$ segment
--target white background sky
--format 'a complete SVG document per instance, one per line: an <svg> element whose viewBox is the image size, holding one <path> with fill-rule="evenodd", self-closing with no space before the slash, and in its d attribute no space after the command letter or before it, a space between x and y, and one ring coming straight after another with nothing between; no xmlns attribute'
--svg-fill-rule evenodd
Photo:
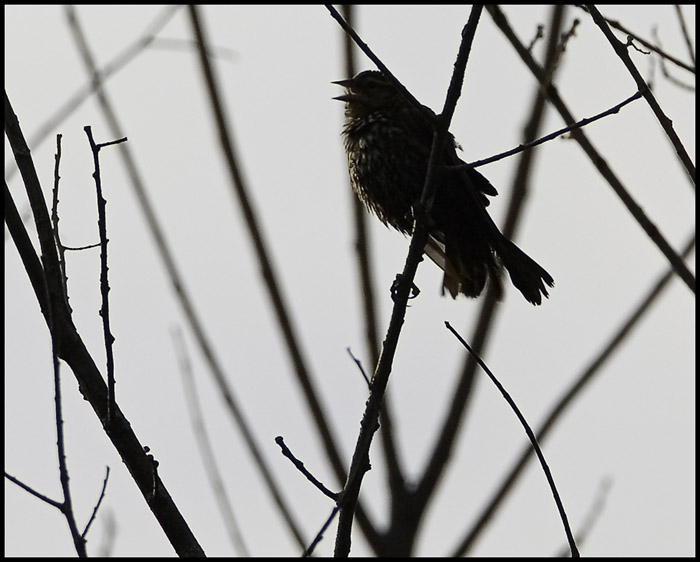
<svg viewBox="0 0 700 562"><path fill-rule="evenodd" d="M344 455L351 458L367 391L345 348L365 357L353 256L349 185L341 140L342 104L330 99L340 91L329 82L345 77L340 29L323 6L219 6L202 10L211 43L228 53L216 65L244 171L308 360ZM337 490L287 359L238 207L229 188L194 50L156 42L108 82L108 90L197 309L266 458L309 539L315 534L333 507L280 454L273 437L279 435L322 481ZM677 278L628 340L581 395L543 447L575 531L582 525L605 480L612 482L604 507L580 552L589 556L690 556L695 554L695 321L693 293ZM510 284L486 359L535 427L665 270L668 264L574 142L560 139L539 148L528 207L517 243L554 275L557 285L541 308L531 307ZM115 147L100 152L108 215L111 299L118 400L139 438L160 461L160 475L208 556L234 555L204 475L188 416L171 330L185 325ZM50 346L46 327L12 242L5 242L5 470L56 500L61 498L56 459ZM442 324L446 319L469 338L480 302L440 298L438 269L424 261L416 279L422 291L409 310L389 388L408 475L418 475L441 421L464 353ZM523 431L493 387L480 374L472 407L437 496L426 516L416 555L448 555L479 513L526 442ZM84 525L97 499L107 464L112 468L106 499L88 538L88 552L99 555L110 516L117 523L114 556L168 556L174 553L67 368L63 369L65 426L71 482L79 524ZM639 101L585 131L672 246L681 248L695 228L694 190L647 104ZM60 6L5 6L5 87L27 138L87 79ZM484 11L470 58L465 86L451 129L471 161L518 146L536 83ZM421 102L440 110L469 7L360 7L356 25L363 38ZM299 551L274 509L188 331L184 333L221 470L251 554L259 556L296 555ZM98 143L112 139L94 98L90 98L40 146L31 146L45 194L52 184L56 133L63 133L61 223L63 243L76 246L97 242L92 161L83 127L90 124ZM488 556L549 556L564 546L564 534L542 472L534 463L470 554ZM560 93L578 119L597 114L635 93L634 83L598 29L582 11L572 8L567 16L582 19L556 80ZM9 556L68 556L75 553L63 516L8 482L5 486L5 554ZM162 6L90 6L77 9L98 63L102 66L142 34ZM101 339L98 250L69 253L68 273L75 324L99 365L105 364ZM605 6L601 12L648 39L655 30L665 50L687 62L688 56L672 6ZM695 154L695 95L663 79L657 60L635 52L631 53L691 154ZM387 289L405 261L407 239L372 220L381 334L387 328L391 304ZM497 223L502 224L516 159L511 158L480 169L502 193L489 207ZM524 43L550 18L547 7L507 6L505 12ZM363 497L376 521L386 519L384 480L379 461L365 479ZM179 10L158 37L189 41L192 34L186 10ZM8 183L21 209L27 204L16 174ZM549 111L544 131L562 127L561 117ZM334 525L317 551L332 554ZM695 8L682 7L694 41ZM352 555L370 553L357 532ZM694 86L694 75L672 68L673 75ZM360 55L359 68L373 67Z"/></svg>

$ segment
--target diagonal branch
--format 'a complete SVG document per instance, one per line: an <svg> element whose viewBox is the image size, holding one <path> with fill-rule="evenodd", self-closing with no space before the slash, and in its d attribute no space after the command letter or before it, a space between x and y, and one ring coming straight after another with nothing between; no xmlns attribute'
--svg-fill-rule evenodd
<svg viewBox="0 0 700 562"><path fill-rule="evenodd" d="M388 330L383 344L382 353L372 381L372 388L361 423L360 431L340 503L340 513L335 548L335 557L347 557L350 553L352 521L364 474L369 470L369 451L374 434L378 428L378 418L391 371L400 333L404 322L408 300L413 282L428 236L425 220L429 213L435 188L434 175L437 162L461 89L472 42L483 6L474 6L462 34L462 41L443 110L435 121L435 131L423 190L416 214L414 229L404 269L394 295L394 306Z"/></svg>
<svg viewBox="0 0 700 562"><path fill-rule="evenodd" d="M656 53L662 58L689 72L696 74L696 69L692 66L687 64L675 57L664 51L658 46L642 38L637 34L631 31L618 21L607 18L604 18L607 24L623 33L648 49ZM692 59L693 57L693 49L691 48L689 53ZM587 10L581 5L577 5L585 11ZM687 34L684 35L687 41ZM675 5L677 11L679 7ZM681 24L684 22L681 18Z"/></svg>
<svg viewBox="0 0 700 562"><path fill-rule="evenodd" d="M650 88L634 64L624 44L617 39L603 17L594 5L585 5L596 24L601 30L633 78L639 90L645 98L673 146L695 187L696 168L682 142L675 131L672 121L663 111Z"/></svg>
<svg viewBox="0 0 700 562"><path fill-rule="evenodd" d="M679 276L690 289L695 293L695 277L683 260L667 241L610 168L604 158L596 149L582 130L572 130L572 137L576 140L587 155L618 196L628 210L653 242L664 255ZM576 120L560 97L553 84L549 84L545 73L515 34L502 11L496 6L488 6L487 10L492 17L494 22L510 42L526 65L545 90L548 98L567 124L574 124Z"/></svg>
<svg viewBox="0 0 700 562"><path fill-rule="evenodd" d="M474 168L495 162L531 149L542 144L571 131L588 125L598 120L613 114L617 114L625 106L642 97L641 93L638 91L627 99L604 111L591 117L582 119L574 124L565 127L529 142L525 142L517 147L502 153L477 161L472 162L464 165L465 167Z"/></svg>
<svg viewBox="0 0 700 562"><path fill-rule="evenodd" d="M69 312L49 215L29 149L19 126L18 120L6 94L5 103L5 123L6 133L22 175L30 201L41 244L43 267L37 270L38 258L31 244L26 244L28 237L24 228L13 205L6 219L12 235L24 264L29 264L28 272L30 276L41 275L44 282L31 281L37 297L42 306L42 312L51 333L52 342L57 356L68 364L77 379L80 392L89 403L104 426L107 434L117 450L173 547L179 555L204 556L204 552L198 543L161 480L153 471L153 465L146 455L129 422L116 406L112 423L107 429L107 389L101 374L76 330ZM152 494L154 479L157 484L158 493ZM6 201L11 198L6 186Z"/></svg>
<svg viewBox="0 0 700 562"><path fill-rule="evenodd" d="M5 472L5 478L9 480L30 494L42 501L60 510L62 509L62 503L52 499L37 491L28 485L24 483L15 477Z"/></svg>

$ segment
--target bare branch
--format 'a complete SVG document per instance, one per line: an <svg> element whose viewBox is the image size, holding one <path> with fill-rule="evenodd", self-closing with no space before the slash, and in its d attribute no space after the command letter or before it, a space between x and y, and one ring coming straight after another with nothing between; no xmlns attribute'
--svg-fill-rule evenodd
<svg viewBox="0 0 700 562"><path fill-rule="evenodd" d="M417 486L415 502L425 508L449 460L464 415L469 405L476 373L477 364L471 354L466 354L464 363L455 388L452 393L453 398L436 438L425 468ZM505 222L503 226L503 234L513 240L526 201L531 169L534 164L536 151L528 151L520 155L516 175L514 179ZM492 284L488 289L482 303L471 340L474 348L479 353L484 353L491 335L491 327L495 325L498 311L497 304L498 294ZM544 67L544 75L551 79L554 75L555 65L559 58L559 34L564 18L564 6L558 5L552 8ZM545 100L544 88L539 88L535 97L528 121L524 128L522 135L526 143L537 136L542 126L544 116Z"/></svg>
<svg viewBox="0 0 700 562"><path fill-rule="evenodd" d="M100 495L89 520L86 525L84 530L81 535L84 539L86 537L90 527L95 519L100 506L105 496L110 473L110 468L107 466L102 488Z"/></svg>
<svg viewBox="0 0 700 562"><path fill-rule="evenodd" d="M196 441L211 488L218 507L223 519L233 546L241 557L250 557L249 552L229 498L221 472L217 464L213 446L205 425L203 414L190 358L185 345L185 340L180 329L172 329L171 333L180 368L190 420L196 437ZM293 521L287 524L294 525Z"/></svg>
<svg viewBox="0 0 700 562"><path fill-rule="evenodd" d="M374 434L378 428L378 418L391 371L399 336L404 320L408 300L416 271L428 237L425 219L429 214L435 188L433 179L438 154L448 130L460 92L468 57L482 6L474 6L462 33L462 41L443 111L435 123L435 131L423 191L417 208L414 229L404 269L394 295L394 306L382 353L372 381L372 388L361 423L361 427L347 480L343 491L335 549L335 556L347 557L350 551L352 523L356 504L364 474L369 470L369 451Z"/></svg>
<svg viewBox="0 0 700 562"><path fill-rule="evenodd" d="M41 246L43 268L39 264L33 246L25 243L29 239L23 227L13 204L6 218L14 239L31 276L37 274L43 276L43 282L32 283L51 334L57 356L69 365L78 382L80 391L103 423L107 416L107 389L101 374L76 330L67 307L53 233L48 211L30 154L16 116L6 94L5 104L6 133L21 172L30 199ZM117 407L111 430L107 434L123 460L175 550L181 555L204 556L203 551L163 484L153 470L130 424ZM150 497L151 484L154 478L159 482L159 492L156 497ZM6 185L6 201L11 199Z"/></svg>
<svg viewBox="0 0 700 562"><path fill-rule="evenodd" d="M302 462L294 456L290 449L286 445L282 436L276 436L275 441L281 449L283 455L288 458L301 473L319 490L326 496L334 501L338 501L340 494L331 491L326 487L307 470Z"/></svg>
<svg viewBox="0 0 700 562"><path fill-rule="evenodd" d="M362 294L365 340L372 370L376 368L379 358L380 345L377 325L375 292L372 281L370 231L367 227L367 212L363 203L350 189L356 235L354 248L356 253ZM391 491L392 500L399 500L406 492L404 484L405 478L399 460L390 395L386 395L380 413L380 441L386 462L388 486ZM350 34L344 31L342 35L346 61L346 75L350 78L356 74L354 42ZM341 8L345 21L341 26L353 30L353 15L355 10L353 5L343 5ZM358 522L370 541L374 534L361 508L358 512ZM372 387L359 361L355 360L367 381L368 387Z"/></svg>
<svg viewBox="0 0 700 562"><path fill-rule="evenodd" d="M593 163L652 241L664 255L682 280L695 293L695 278L683 260L671 246L617 177L609 167L605 159L595 148L581 129L572 131L572 137L577 141ZM549 100L561 115L566 123L571 124L576 121L560 97L554 85L547 83L545 74L515 34L502 11L496 6L488 6L487 10L492 17L494 22L504 34L533 74L544 87Z"/></svg>
<svg viewBox="0 0 700 562"><path fill-rule="evenodd" d="M106 363L108 387L108 397L107 420L108 427L110 427L116 409L113 344L115 340L110 328L109 298L108 263L108 255L107 250L108 244L107 231L106 200L103 195L100 169L99 152L101 148L126 141L126 138L99 144L95 143L90 125L84 128L88 138L93 156L94 169L93 176L96 186L100 248L101 271L100 276L100 289L102 300L102 305L99 313L102 319L103 327L103 334L106 353Z"/></svg>
<svg viewBox="0 0 700 562"><path fill-rule="evenodd" d="M533 141L522 144L515 148L488 158L473 162L464 166L474 168L495 162L504 158L515 155L535 147L576 129L581 128L607 116L618 113L624 107L630 103L642 97L641 92L637 92L617 105L594 116L589 118L585 118L571 125L558 130L537 139Z"/></svg>
<svg viewBox="0 0 700 562"><path fill-rule="evenodd" d="M483 361L473 350L469 345L453 328L448 322L445 322L446 327L451 331L460 342L473 356L492 381L518 418L526 433L539 460L546 477L563 523L573 559L580 557L569 522L551 472L537 441L535 435L530 426L515 402L510 395Z"/></svg>
<svg viewBox="0 0 700 562"><path fill-rule="evenodd" d="M639 43L649 50L654 52L664 59L669 61L677 66L694 74L696 73L696 69L662 50L660 46L656 45L634 33L618 21L604 18L609 25L625 34L634 41ZM694 50L690 44L689 38L685 34L689 48L690 54L694 66ZM680 18L682 31L687 32L683 24L682 18ZM579 7L587 11L585 7L579 5ZM678 7L676 6L677 12Z"/></svg>
<svg viewBox="0 0 700 562"><path fill-rule="evenodd" d="M278 283L280 276L275 272L255 211L247 194L248 189L243 179L234 148L233 137L226 118L213 68L207 55L208 50L208 42L201 23L197 6L190 5L189 10L193 30L199 47L198 52L208 91L223 153L230 174L231 184L240 205L262 271L262 275L298 380L308 404L325 449L338 478L344 477L344 466L334 437L303 357L298 338ZM263 458L258 451L257 443L254 446L251 433L246 438L262 472L264 464ZM298 529L292 529L299 544L304 547L304 540ZM278 497L278 502L282 502L280 493L270 485L271 478L267 483L272 493ZM242 430L244 425L241 418L239 422ZM270 473L265 466L263 474Z"/></svg>
<svg viewBox="0 0 700 562"><path fill-rule="evenodd" d="M352 352L351 348L347 347L346 350L357 366L364 379L368 387L371 391L371 382L366 374L361 362L358 358L356 358Z"/></svg>
<svg viewBox="0 0 700 562"><path fill-rule="evenodd" d="M128 144L122 146L120 152L124 162L125 169L161 258L180 306L223 397L225 402L249 449L270 492L281 511L290 514L280 492L276 487L248 423L229 384L228 380L205 331L202 323L194 308L183 277L176 265L173 252L167 242L164 231L157 218L154 207L147 192L145 184ZM121 128L116 113L98 74L97 68L78 22L74 9L69 8L67 14L88 73L94 79L98 101L113 136L122 137ZM303 538L297 529L291 530L300 545L304 546Z"/></svg>
<svg viewBox="0 0 700 562"><path fill-rule="evenodd" d="M65 443L63 427L60 375L60 366L58 353L60 346L60 340L57 336L60 330L58 325L54 324L57 320L56 316L52 314L52 325L50 326L52 346L52 358L54 381L55 420L57 435L57 451L59 470L59 476L63 494L63 501L60 508L67 521L78 557L87 557L85 537L79 532L75 519L69 483L69 476L65 451Z"/></svg>
<svg viewBox="0 0 700 562"><path fill-rule="evenodd" d="M5 472L5 477L9 480L17 485L32 495L50 505L60 510L62 509L63 505L62 503L52 499L42 494L13 476Z"/></svg>
<svg viewBox="0 0 700 562"><path fill-rule="evenodd" d="M310 557L315 549L317 545L322 539L325 532L330 525L337 514L340 508L336 505L333 509L330 515L310 545L307 547L302 555L304 557Z"/></svg>
<svg viewBox="0 0 700 562"><path fill-rule="evenodd" d="M587 5L587 8L596 24L601 30L635 81L639 90L645 98L672 144L678 156L695 186L696 170L691 158L674 129L672 121L663 111L641 74L637 69L627 51L626 46L615 37L603 17L594 5Z"/></svg>

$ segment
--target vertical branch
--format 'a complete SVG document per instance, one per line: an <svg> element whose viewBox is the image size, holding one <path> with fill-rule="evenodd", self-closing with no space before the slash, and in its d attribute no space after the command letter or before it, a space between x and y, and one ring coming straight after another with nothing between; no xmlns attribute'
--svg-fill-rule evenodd
<svg viewBox="0 0 700 562"><path fill-rule="evenodd" d="M347 557L350 553L352 524L356 504L364 475L370 468L369 451L374 434L378 428L379 415L404 320L411 287L428 238L426 219L429 215L435 189L434 176L438 158L458 99L472 42L483 6L474 6L462 34L462 41L443 111L435 121L435 130L422 195L417 209L413 233L404 269L394 295L394 306L389 327L383 345L382 353L372 381L372 388L361 423L360 431L340 503L340 514L335 546L335 557Z"/></svg>
<svg viewBox="0 0 700 562"><path fill-rule="evenodd" d="M58 195L59 191L59 183L60 179L59 168L62 151L61 146L62 135L58 134L56 140L57 147L55 156L54 183L52 203L51 220L53 227L53 232L58 254L59 266L61 273L63 284L64 293L66 298L66 304L70 312L68 300L67 278L65 255L65 249L60 240L59 227L59 220L58 207L59 199Z"/></svg>
<svg viewBox="0 0 700 562"><path fill-rule="evenodd" d="M100 144L95 143L90 125L84 128L88 138L93 156L94 168L93 177L95 181L97 197L98 221L98 226L101 252L100 253L101 264L100 285L102 300L102 305L99 313L102 318L103 326L103 333L106 351L106 361L108 388L108 398L106 427L109 432L116 411L113 344L115 339L111 332L110 326L109 303L108 293L110 289L108 279L108 268L107 245L108 245L106 215L106 200L103 195L99 159L99 151L102 147L123 142L128 139L123 138L116 141Z"/></svg>
<svg viewBox="0 0 700 562"><path fill-rule="evenodd" d="M57 451L60 480L63 496L63 501L60 509L66 518L76 551L80 557L87 557L86 541L79 531L75 519L69 483L69 476L66 458L64 433L63 428L61 389L60 378L60 366L58 352L60 327L59 329L57 315L51 314L50 328L52 347L52 361L54 380L55 419L57 436ZM57 137L57 151L55 157L54 185L52 210L54 215L53 226L53 234L56 239L58 248L60 253L60 246L58 246L58 220L57 209L58 201L59 169L61 153L61 135ZM65 282L65 275L61 275L61 281ZM62 257L59 252L59 266Z"/></svg>
<svg viewBox="0 0 700 562"><path fill-rule="evenodd" d="M73 511L72 497L70 492L69 477L65 452L65 445L63 427L60 376L60 366L55 343L55 336L52 334L52 358L54 378L55 408L55 417L57 436L57 450L60 479L63 495L63 500L60 509L66 518L76 551L80 557L87 557L85 538L78 529Z"/></svg>

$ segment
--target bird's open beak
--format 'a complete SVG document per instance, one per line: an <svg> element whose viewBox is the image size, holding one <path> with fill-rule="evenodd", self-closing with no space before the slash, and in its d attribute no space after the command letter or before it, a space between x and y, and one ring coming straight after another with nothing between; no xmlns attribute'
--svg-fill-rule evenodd
<svg viewBox="0 0 700 562"><path fill-rule="evenodd" d="M356 99L357 99L357 95L349 93L340 96L334 97L332 99L341 101L346 102L350 102Z"/></svg>
<svg viewBox="0 0 700 562"><path fill-rule="evenodd" d="M351 79L346 79L337 81L333 81L330 83L335 84L345 87L351 87L354 82L354 78L349 78Z"/></svg>
<svg viewBox="0 0 700 562"><path fill-rule="evenodd" d="M353 100L357 99L357 95L351 93L349 91L342 95L331 99L347 102L353 101ZM343 79L345 80L334 81L330 83L336 84L349 89L355 81L352 79Z"/></svg>

